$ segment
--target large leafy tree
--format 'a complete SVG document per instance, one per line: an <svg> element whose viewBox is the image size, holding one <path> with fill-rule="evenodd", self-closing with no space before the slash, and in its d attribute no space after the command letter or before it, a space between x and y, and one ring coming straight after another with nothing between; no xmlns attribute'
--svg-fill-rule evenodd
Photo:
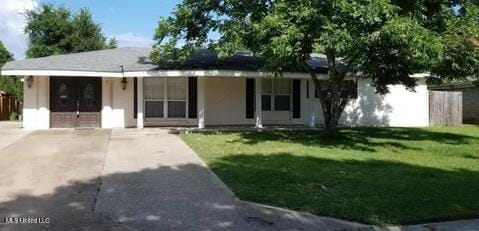
<svg viewBox="0 0 479 231"><path fill-rule="evenodd" d="M8 76L1 76L1 72L0 75L0 91L3 91L13 95L19 100L22 100L22 84L17 78ZM0 69L6 62L14 60L13 59L13 55L5 48L4 44L0 41Z"/></svg>
<svg viewBox="0 0 479 231"><path fill-rule="evenodd" d="M2 66L7 62L13 60L13 56L6 48L3 43L3 42L0 41L0 67Z"/></svg>
<svg viewBox="0 0 479 231"><path fill-rule="evenodd" d="M27 57L32 58L37 57L41 57L58 54L63 54L97 50L115 48L118 42L114 39L107 41L102 33L100 25L93 21L91 13L87 9L83 9L74 15L69 9L62 7L57 7L50 4L46 4L37 9L27 12L26 17L28 21L24 31L28 34L29 40L29 44L27 52Z"/></svg>
<svg viewBox="0 0 479 231"><path fill-rule="evenodd" d="M283 71L303 71L309 73L318 91L326 127L331 133L335 133L339 119L351 95L345 89L345 81L350 77L370 79L379 94L387 93L389 84L403 84L412 91L416 85L416 79L411 76L416 73L432 72L436 81L454 78L477 77L479 64L477 47L472 45L479 38L478 7L478 0L440 0L436 1L422 0L296 0L184 0L177 7L172 17L161 18L155 36L157 42L151 55L153 60L160 64L173 66L180 63L199 47L207 47L217 50L221 56L228 56L240 49L244 48L265 59L267 70L280 76ZM314 52L326 54L329 70L327 79L320 79L319 75L307 64ZM219 39L211 40L211 33L219 33Z"/></svg>

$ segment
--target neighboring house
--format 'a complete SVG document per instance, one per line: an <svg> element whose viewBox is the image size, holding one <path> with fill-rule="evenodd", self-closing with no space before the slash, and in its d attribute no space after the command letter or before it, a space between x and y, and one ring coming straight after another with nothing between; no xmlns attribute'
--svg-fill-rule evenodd
<svg viewBox="0 0 479 231"><path fill-rule="evenodd" d="M151 48L119 48L114 49L15 61L5 64L1 73L8 75L24 76L24 109L23 113L24 129L44 129L60 127L91 127L116 128L154 126L197 126L201 128L214 125L247 125L260 127L264 125L299 125L314 126L323 124L320 102L314 95L315 90L308 73L285 73L283 78L270 78L266 72L260 71L263 64L262 59L241 53L224 60L219 60L216 54L206 51L192 55L179 70L168 70L159 68L148 59ZM349 126L429 126L428 91L424 79L419 77L416 92L409 92L402 86L391 86L391 93L385 96L376 95L373 87L369 86L367 81L352 82L355 91L357 85L357 98L348 105L340 123ZM327 66L325 57L317 54L309 63L319 73L321 78L327 78Z"/></svg>

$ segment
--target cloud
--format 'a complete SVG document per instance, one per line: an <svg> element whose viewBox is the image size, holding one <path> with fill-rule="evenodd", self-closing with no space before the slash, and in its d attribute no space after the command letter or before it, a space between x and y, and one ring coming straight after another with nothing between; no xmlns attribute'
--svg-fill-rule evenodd
<svg viewBox="0 0 479 231"><path fill-rule="evenodd" d="M129 33L115 34L114 34L108 37L114 37L118 40L119 44L119 47L151 47L154 42L153 39L143 36L137 35L131 32L127 32Z"/></svg>
<svg viewBox="0 0 479 231"><path fill-rule="evenodd" d="M24 15L27 10L31 10L35 8L38 4L37 0L0 0L0 16L1 20L0 27L0 39L4 44L9 51L14 54L15 59L19 60L25 58L25 53L27 46L27 37L24 32L25 23L25 15Z"/></svg>
<svg viewBox="0 0 479 231"><path fill-rule="evenodd" d="M109 13L113 14L117 12L116 11L114 7L110 6L107 8Z"/></svg>

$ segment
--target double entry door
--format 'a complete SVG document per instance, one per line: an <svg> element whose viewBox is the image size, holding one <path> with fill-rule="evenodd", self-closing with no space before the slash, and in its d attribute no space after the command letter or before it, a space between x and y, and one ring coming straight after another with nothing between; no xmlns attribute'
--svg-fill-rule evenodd
<svg viewBox="0 0 479 231"><path fill-rule="evenodd" d="M101 78L93 77L51 77L50 82L50 97L51 119L51 128L58 128L101 127L101 100L102 96L101 92L102 86Z"/></svg>

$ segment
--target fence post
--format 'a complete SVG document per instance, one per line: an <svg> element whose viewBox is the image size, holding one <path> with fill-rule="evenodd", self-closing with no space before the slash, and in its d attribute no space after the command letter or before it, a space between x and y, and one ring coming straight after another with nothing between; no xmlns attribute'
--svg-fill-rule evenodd
<svg viewBox="0 0 479 231"><path fill-rule="evenodd" d="M0 94L0 120L3 120L4 114L4 108L3 99L3 95Z"/></svg>

